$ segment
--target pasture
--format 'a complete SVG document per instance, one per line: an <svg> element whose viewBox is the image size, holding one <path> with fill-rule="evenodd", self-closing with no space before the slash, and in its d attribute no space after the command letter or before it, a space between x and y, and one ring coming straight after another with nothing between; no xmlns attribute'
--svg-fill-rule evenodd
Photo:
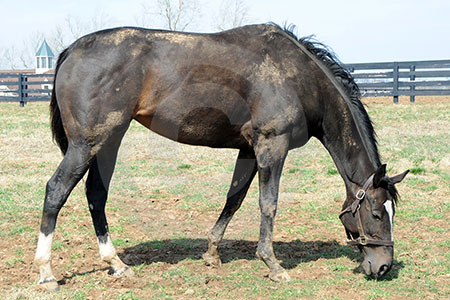
<svg viewBox="0 0 450 300"><path fill-rule="evenodd" d="M450 299L450 97L418 97L415 104L410 104L406 98L394 106L391 99L365 99L367 109L375 124L382 160L388 164L388 174L395 175L409 168L411 172L398 187L401 196L395 216L395 266L382 281L372 280L357 272L359 253L345 244L345 232L337 216L346 195L343 182L327 152L317 140L312 140L304 147L290 152L283 171L274 235L275 254L294 280L286 283L275 283L266 278L267 267L255 257L259 228L258 185L255 179L241 208L230 223L220 248L223 265L219 270L205 266L201 256L207 247L207 234L216 220L225 202L225 196L230 183L237 150L213 149L177 144L150 132L134 121L123 141L107 204L107 215L113 240L120 257L136 272L133 278L109 276L106 263L101 262L82 182L75 188L59 216L53 244L53 271L61 286L58 293L48 294L35 285L39 275L32 263L38 235L46 183L61 160L59 149L51 141L47 103L33 103L20 108L18 104L0 104L0 299L307 299Z"/></svg>

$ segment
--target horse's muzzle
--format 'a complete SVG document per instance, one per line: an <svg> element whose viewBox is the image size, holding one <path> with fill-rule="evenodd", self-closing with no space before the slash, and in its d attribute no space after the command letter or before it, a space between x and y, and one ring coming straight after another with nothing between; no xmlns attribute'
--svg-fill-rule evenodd
<svg viewBox="0 0 450 300"><path fill-rule="evenodd" d="M393 263L393 247L383 247L385 246L377 247L373 247L367 246L363 248L364 259L361 265L366 275L379 279L386 275L392 267Z"/></svg>

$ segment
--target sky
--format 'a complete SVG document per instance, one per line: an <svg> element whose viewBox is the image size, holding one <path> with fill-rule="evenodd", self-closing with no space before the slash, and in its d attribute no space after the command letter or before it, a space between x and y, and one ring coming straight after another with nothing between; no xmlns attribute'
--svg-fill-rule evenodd
<svg viewBox="0 0 450 300"><path fill-rule="evenodd" d="M298 36L315 35L318 40L331 47L343 63L394 61L450 59L450 1L445 0L307 0L242 0L247 8L247 23L262 23L272 21L281 24L296 24ZM0 37L0 49L22 49L26 43L39 33L47 37L54 35L56 26L64 27L68 18L88 24L93 19L101 17L104 27L112 27L129 25L134 26L138 25L138 20L142 17L143 5L150 7L159 0L115 0L39 1L33 0L13 1L1 0ZM217 31L217 20L222 0L197 0L199 4L194 23L186 31L213 32ZM165 25L152 16L148 25L157 29ZM69 34L65 33L70 41Z"/></svg>

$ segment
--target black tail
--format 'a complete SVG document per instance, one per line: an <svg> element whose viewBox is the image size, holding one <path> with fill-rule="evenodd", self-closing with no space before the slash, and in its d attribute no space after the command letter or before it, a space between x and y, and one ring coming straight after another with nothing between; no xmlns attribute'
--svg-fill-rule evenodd
<svg viewBox="0 0 450 300"><path fill-rule="evenodd" d="M53 139L59 147L64 155L68 148L68 142L66 134L62 123L61 116L56 97L56 80L58 71L60 66L67 57L69 53L69 47L60 54L56 65L54 81L50 105L50 115L51 127Z"/></svg>

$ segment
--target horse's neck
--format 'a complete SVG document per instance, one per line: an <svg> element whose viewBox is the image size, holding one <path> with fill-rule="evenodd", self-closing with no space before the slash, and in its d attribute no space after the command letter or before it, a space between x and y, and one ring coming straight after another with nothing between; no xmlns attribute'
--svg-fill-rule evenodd
<svg viewBox="0 0 450 300"><path fill-rule="evenodd" d="M361 186L369 176L375 172L376 168L370 157L360 132L357 127L357 123L354 119L349 107L341 97L337 95L337 99L329 99L325 105L326 109L324 111L322 126L322 135L320 139L329 152L333 159L339 172L344 180L348 188L355 183Z"/></svg>

